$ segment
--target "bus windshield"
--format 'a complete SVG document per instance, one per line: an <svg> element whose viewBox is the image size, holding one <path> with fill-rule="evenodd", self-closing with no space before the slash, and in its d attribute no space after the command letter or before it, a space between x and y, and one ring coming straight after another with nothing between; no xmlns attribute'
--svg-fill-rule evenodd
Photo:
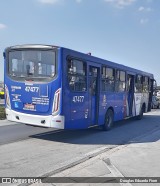
<svg viewBox="0 0 160 186"><path fill-rule="evenodd" d="M48 81L54 78L56 74L56 59L55 52L51 50L47 50L43 51L39 50L14 50L9 52L9 58L8 71L9 75L12 79L21 80L19 81L27 80L29 79L35 81L33 80L44 81Z"/></svg>

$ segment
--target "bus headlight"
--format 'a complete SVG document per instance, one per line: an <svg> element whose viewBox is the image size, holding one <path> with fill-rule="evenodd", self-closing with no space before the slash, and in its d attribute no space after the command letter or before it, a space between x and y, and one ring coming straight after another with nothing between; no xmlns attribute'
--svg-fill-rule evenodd
<svg viewBox="0 0 160 186"><path fill-rule="evenodd" d="M52 115L54 115L58 114L60 107L60 95L61 89L58 89L55 93L54 97L53 106Z"/></svg>
<svg viewBox="0 0 160 186"><path fill-rule="evenodd" d="M5 95L6 107L10 109L11 109L11 107L10 100L8 87L5 85Z"/></svg>

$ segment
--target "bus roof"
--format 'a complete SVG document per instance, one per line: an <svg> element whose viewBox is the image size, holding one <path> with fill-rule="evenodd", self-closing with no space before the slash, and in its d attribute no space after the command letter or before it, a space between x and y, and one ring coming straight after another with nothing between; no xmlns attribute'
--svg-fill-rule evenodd
<svg viewBox="0 0 160 186"><path fill-rule="evenodd" d="M62 48L69 51L70 55L74 57L75 54L79 59L85 60L84 59L87 61L91 61L95 63L97 63L111 67L126 71L130 74L132 75L136 75L137 74L150 77L152 79L154 79L154 77L152 73L150 73L140 70L120 64L107 60L93 56L79 52L69 49L61 47Z"/></svg>
<svg viewBox="0 0 160 186"><path fill-rule="evenodd" d="M108 66L116 68L122 70L126 71L130 74L134 74L133 75L137 74L145 76L148 76L152 79L154 79L153 74L146 72L130 67L120 64L103 59L90 55L80 52L70 49L63 47L61 47L53 45L34 44L33 44L27 44L23 45L17 45L6 48L6 50L26 49L32 48L33 49L57 49L62 49L67 51L71 54L70 55L74 57L74 55L80 59L90 61L104 65L108 65Z"/></svg>
<svg viewBox="0 0 160 186"><path fill-rule="evenodd" d="M37 49L38 48L43 49L47 49L60 48L57 46L50 45L36 44L26 44L22 45L17 45L6 48L7 49L30 49L28 48Z"/></svg>

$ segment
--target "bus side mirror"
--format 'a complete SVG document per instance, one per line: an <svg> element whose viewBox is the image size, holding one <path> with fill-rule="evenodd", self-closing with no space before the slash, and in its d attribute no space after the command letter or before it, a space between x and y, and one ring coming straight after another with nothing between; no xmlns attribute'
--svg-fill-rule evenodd
<svg viewBox="0 0 160 186"><path fill-rule="evenodd" d="M6 57L6 55L4 51L3 54L4 60Z"/></svg>

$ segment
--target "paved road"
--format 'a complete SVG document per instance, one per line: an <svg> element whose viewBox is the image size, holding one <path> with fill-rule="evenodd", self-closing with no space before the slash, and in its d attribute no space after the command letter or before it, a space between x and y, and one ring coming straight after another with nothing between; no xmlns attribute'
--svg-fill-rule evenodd
<svg viewBox="0 0 160 186"><path fill-rule="evenodd" d="M159 159L160 155L160 127L154 130L144 134L134 139L132 139L130 143L124 145L118 146L116 148L109 150L94 157L85 161L81 162L81 163L63 170L58 173L54 174L47 179L50 184L47 184L47 186L51 186L55 185L60 186L65 186L69 185L64 181L70 182L69 186L73 186L77 183L82 182L85 186L98 185L105 185L103 181L111 182L106 185L115 186L143 186L160 186L160 165L159 167L160 161ZM61 183L57 183L57 177ZM92 180L95 183L90 184ZM100 180L100 183L96 182ZM130 183L126 183L127 180ZM33 184L32 186L38 186ZM118 184L116 182L119 180Z"/></svg>
<svg viewBox="0 0 160 186"><path fill-rule="evenodd" d="M132 143L132 139L136 139L134 138L137 137L149 134L156 130L160 129L160 111L154 111L154 112L146 114L143 119L144 120L139 121L133 120L117 123L117 126L112 130L108 132L103 132L98 129L71 131L54 130L50 133L46 133L45 129L40 129L32 128L28 129L28 126L16 125L6 126L0 127L0 135L6 132L6 138L3 134L3 140L0 147L0 175L5 177L14 176L36 176L51 175L59 169L69 165L75 161L79 161L83 159L88 156L92 156L92 155L105 150L109 150L114 148L121 144L125 144ZM145 143L147 144L151 142L150 138L144 140L146 141L139 141L136 143ZM32 134L33 130L37 130L36 134ZM26 140L22 140L23 136L26 136ZM12 138L8 137L12 132ZM16 142L13 143L14 139Z"/></svg>
<svg viewBox="0 0 160 186"><path fill-rule="evenodd" d="M41 133L52 133L57 130L56 129L50 128L45 128L35 127L19 123L7 121L8 120L0 120L0 145L5 145L3 144L11 143L17 141L28 139L29 139L31 135L33 135Z"/></svg>

